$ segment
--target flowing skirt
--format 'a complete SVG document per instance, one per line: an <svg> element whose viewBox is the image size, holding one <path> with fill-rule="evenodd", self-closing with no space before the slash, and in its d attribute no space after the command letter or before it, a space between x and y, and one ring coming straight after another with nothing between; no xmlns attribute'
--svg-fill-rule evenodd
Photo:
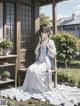
<svg viewBox="0 0 80 106"><path fill-rule="evenodd" d="M1 90L0 92L0 96L10 97L8 98L13 99L14 97L17 101L21 101L21 100L23 101L31 99L29 98L33 98L40 99L41 101L45 101L47 100L52 104L57 105L59 106L62 102L64 105L65 106L74 106L75 103L77 105L79 102L80 104L80 89L76 87L71 87L63 85L57 85L57 88L53 88L52 78L51 75L52 77L52 72L50 71L49 70L51 70L51 66L49 60L47 63L49 64L45 65L47 64L44 62L42 63L36 62L28 67L28 69L26 73L23 85L19 87L7 89L5 90ZM48 68L46 66L50 66ZM48 70L48 71L50 72L47 72L47 68Z"/></svg>
<svg viewBox="0 0 80 106"><path fill-rule="evenodd" d="M50 86L50 83L52 83L51 77L47 77L49 76L53 76L51 74L51 72L47 72L47 67L45 62L42 63L36 62L30 66L29 67L26 74L22 89L25 91L28 91L38 93L44 92L50 90L49 85L48 87L48 83ZM48 67L48 69L52 69L50 68Z"/></svg>

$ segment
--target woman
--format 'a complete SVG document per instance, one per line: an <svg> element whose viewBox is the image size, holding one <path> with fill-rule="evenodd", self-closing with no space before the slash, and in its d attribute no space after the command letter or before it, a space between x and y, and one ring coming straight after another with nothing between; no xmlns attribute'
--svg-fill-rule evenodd
<svg viewBox="0 0 80 106"><path fill-rule="evenodd" d="M3 96L8 97L12 99L15 98L19 101L22 100L24 101L29 99L32 98L40 99L42 101L47 100L52 104L58 106L72 106L76 105L77 106L77 105L80 101L80 89L79 89L76 87L71 87L63 85L57 85L57 88L52 89L51 87L53 86L50 86L52 82L51 77L52 76L51 73L51 69L53 64L52 63L53 58L55 57L57 53L56 54L56 50L53 40L52 41L49 37L49 30L45 25L40 31L41 35L40 40L36 48L35 52L36 56L36 60L33 64L28 67L23 85L20 87L13 88L9 89L3 90L0 92L0 96Z"/></svg>
<svg viewBox="0 0 80 106"><path fill-rule="evenodd" d="M51 59L55 57L56 55L56 50L53 40L52 41L49 37L49 32L50 32L49 28L46 27L48 26L44 26L40 28L40 39L35 51L36 56L36 60L33 64L29 66L26 74L22 89L25 91L27 91L25 90L35 92L37 93L46 91L50 90L50 86L49 85L51 84L48 84L48 80L50 80L52 79L48 79L47 73L48 75L47 71L50 71L52 66ZM50 75L52 74L50 73L49 73Z"/></svg>

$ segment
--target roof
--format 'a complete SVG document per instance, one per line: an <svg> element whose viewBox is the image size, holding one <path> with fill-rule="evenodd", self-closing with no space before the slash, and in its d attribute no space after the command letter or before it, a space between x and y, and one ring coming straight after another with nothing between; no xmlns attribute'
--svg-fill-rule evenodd
<svg viewBox="0 0 80 106"><path fill-rule="evenodd" d="M58 26L73 25L76 24L80 24L80 16L75 16L77 15L73 14L72 17L69 17L61 19L58 21Z"/></svg>
<svg viewBox="0 0 80 106"><path fill-rule="evenodd" d="M52 2L52 0L39 0L40 4L40 6L45 5L51 4ZM68 1L66 0L56 0L56 3L63 1Z"/></svg>

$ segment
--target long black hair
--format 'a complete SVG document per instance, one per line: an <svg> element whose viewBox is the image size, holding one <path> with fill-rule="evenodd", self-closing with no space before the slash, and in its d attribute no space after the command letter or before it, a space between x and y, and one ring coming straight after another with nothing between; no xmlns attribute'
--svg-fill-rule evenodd
<svg viewBox="0 0 80 106"><path fill-rule="evenodd" d="M50 34L51 32L50 27L48 27L45 23L44 25L40 25L40 33L48 32L46 33Z"/></svg>
<svg viewBox="0 0 80 106"><path fill-rule="evenodd" d="M40 25L39 35L41 39L42 42L42 38L41 33L45 33L44 32L48 33L48 38L51 32L50 26L49 28L45 23L44 25Z"/></svg>

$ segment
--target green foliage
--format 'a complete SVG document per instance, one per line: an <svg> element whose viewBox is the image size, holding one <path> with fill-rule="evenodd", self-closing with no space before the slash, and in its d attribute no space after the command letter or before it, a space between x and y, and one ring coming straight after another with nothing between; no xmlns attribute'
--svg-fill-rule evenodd
<svg viewBox="0 0 80 106"><path fill-rule="evenodd" d="M49 24L50 19L48 15L47 17L44 13L41 13L40 16L40 25Z"/></svg>
<svg viewBox="0 0 80 106"><path fill-rule="evenodd" d="M13 48L13 42L9 40L4 40L0 42L0 48Z"/></svg>
<svg viewBox="0 0 80 106"><path fill-rule="evenodd" d="M75 84L75 79L74 75L70 74L72 75L69 75L68 82L74 84Z"/></svg>
<svg viewBox="0 0 80 106"><path fill-rule="evenodd" d="M58 68L57 72L58 70L58 73L63 72L65 75L65 73L68 74L69 78L71 76L75 77L72 79L75 79L76 84L77 84L80 78L80 69L74 68L66 68L68 69L64 68ZM69 80L68 79L68 81L69 81Z"/></svg>
<svg viewBox="0 0 80 106"><path fill-rule="evenodd" d="M80 39L78 39L77 42L77 48L78 46L77 51L80 52Z"/></svg>
<svg viewBox="0 0 80 106"><path fill-rule="evenodd" d="M57 73L59 74L57 75L58 77L58 81L61 82L68 82L68 74L66 72L62 71Z"/></svg>
<svg viewBox="0 0 80 106"><path fill-rule="evenodd" d="M80 80L79 78L78 85L80 85Z"/></svg>
<svg viewBox="0 0 80 106"><path fill-rule="evenodd" d="M6 71L5 70L2 74L3 77L8 77L8 79L11 75L10 72Z"/></svg>
<svg viewBox="0 0 80 106"><path fill-rule="evenodd" d="M51 38L55 41L55 42L57 50L57 58L60 60L64 61L68 61L72 60L75 56L75 52L77 51L77 38L73 35L72 35L69 33L64 32L60 32L58 33Z"/></svg>
<svg viewBox="0 0 80 106"><path fill-rule="evenodd" d="M76 82L74 74L70 73L66 71L59 71L58 74L58 82L66 82L70 83L75 84Z"/></svg>

